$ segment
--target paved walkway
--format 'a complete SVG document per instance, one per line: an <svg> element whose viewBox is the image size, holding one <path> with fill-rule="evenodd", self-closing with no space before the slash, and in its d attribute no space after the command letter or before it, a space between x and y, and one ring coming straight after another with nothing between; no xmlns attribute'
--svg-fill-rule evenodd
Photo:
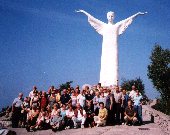
<svg viewBox="0 0 170 135"><path fill-rule="evenodd" d="M112 126L100 127L96 127L89 129L90 128L78 129L69 129L61 131L57 131L56 133L51 130L52 129L47 130L43 130L39 131L39 130L35 132L27 132L26 129L22 128L8 128L11 130L16 132L17 134L18 135L55 135L53 134L62 135L97 135L122 135L120 134L127 135L167 135L155 124L150 122L150 118L149 118L144 114L145 110L145 106L143 106L143 120L144 120L146 124L141 126L131 126L123 125L117 126L119 125Z"/></svg>

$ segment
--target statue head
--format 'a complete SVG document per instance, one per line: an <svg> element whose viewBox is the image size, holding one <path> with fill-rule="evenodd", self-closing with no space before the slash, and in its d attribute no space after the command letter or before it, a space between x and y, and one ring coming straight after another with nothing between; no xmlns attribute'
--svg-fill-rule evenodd
<svg viewBox="0 0 170 135"><path fill-rule="evenodd" d="M114 15L115 17L114 12L110 11L107 13L107 18L109 22L113 23L114 17Z"/></svg>

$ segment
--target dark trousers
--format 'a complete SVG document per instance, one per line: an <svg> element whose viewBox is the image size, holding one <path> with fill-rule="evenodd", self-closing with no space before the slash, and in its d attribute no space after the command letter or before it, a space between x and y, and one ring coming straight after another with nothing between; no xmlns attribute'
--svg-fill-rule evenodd
<svg viewBox="0 0 170 135"><path fill-rule="evenodd" d="M115 115L113 107L112 110L108 109L107 108L108 112L108 115L106 123L107 125L111 125L109 124L113 125L115 120Z"/></svg>
<svg viewBox="0 0 170 135"><path fill-rule="evenodd" d="M119 103L115 103L115 110L116 118L116 122L119 123L120 121L120 114L121 104Z"/></svg>
<svg viewBox="0 0 170 135"><path fill-rule="evenodd" d="M122 108L121 106L121 122L124 122L124 116L125 108Z"/></svg>
<svg viewBox="0 0 170 135"><path fill-rule="evenodd" d="M89 124L92 126L93 126L94 118L92 116L88 116L86 119L85 124L88 128Z"/></svg>
<svg viewBox="0 0 170 135"><path fill-rule="evenodd" d="M19 121L21 118L21 108L19 107L14 107L14 110L12 118L12 126L13 128L17 128L18 126Z"/></svg>
<svg viewBox="0 0 170 135"><path fill-rule="evenodd" d="M65 120L65 126L70 126L72 129L74 126L74 124L72 118L67 118L67 117L63 120Z"/></svg>

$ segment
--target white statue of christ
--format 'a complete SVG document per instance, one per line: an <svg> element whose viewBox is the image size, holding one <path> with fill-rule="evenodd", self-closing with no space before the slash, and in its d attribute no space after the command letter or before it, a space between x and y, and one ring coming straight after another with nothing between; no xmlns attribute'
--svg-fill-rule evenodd
<svg viewBox="0 0 170 135"><path fill-rule="evenodd" d="M99 34L103 36L102 50L101 61L100 79L99 82L100 82L102 86L113 86L118 85L119 75L118 53L118 36L122 34L131 23L132 23L133 19L139 15L143 15L147 13L148 12L143 13L139 12L136 14L130 17L115 24L113 23L114 17L114 12L111 12L111 11L107 13L108 24L105 23L95 18L85 11L84 10L80 10L75 12L83 13L88 17L88 21L91 25Z"/></svg>

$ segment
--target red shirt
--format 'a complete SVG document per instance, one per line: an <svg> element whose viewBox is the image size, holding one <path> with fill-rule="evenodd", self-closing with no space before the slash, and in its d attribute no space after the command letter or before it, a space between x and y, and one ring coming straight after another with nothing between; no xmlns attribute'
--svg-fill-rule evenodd
<svg viewBox="0 0 170 135"><path fill-rule="evenodd" d="M41 100L41 108L44 107L48 106L47 105L47 101L46 97L42 97Z"/></svg>

